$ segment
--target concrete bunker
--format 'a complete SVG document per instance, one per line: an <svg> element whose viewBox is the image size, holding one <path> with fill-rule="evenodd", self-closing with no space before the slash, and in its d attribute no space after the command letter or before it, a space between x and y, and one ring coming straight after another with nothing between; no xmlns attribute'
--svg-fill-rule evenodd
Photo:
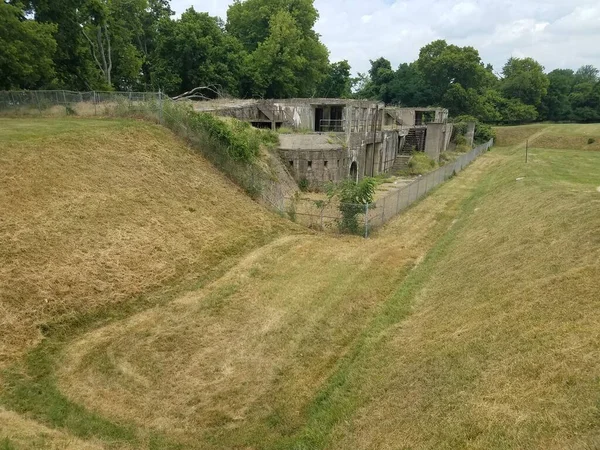
<svg viewBox="0 0 600 450"><path fill-rule="evenodd" d="M244 100L224 100L219 108L219 101L198 102L196 109L249 122L255 127L275 129L285 127L293 132L279 135L279 154L288 170L298 183L307 181L311 189L318 189L330 182L337 182L350 178L354 180L402 169L415 151L427 153L432 159L439 160L440 153L447 150L452 133L452 124L448 122L448 110L441 108L411 108L387 107L381 102L365 100L316 98L312 99Z"/></svg>

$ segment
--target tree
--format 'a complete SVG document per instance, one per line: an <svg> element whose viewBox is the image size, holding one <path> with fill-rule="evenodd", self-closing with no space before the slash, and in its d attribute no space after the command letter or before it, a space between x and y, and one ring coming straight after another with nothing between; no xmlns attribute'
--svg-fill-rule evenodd
<svg viewBox="0 0 600 450"><path fill-rule="evenodd" d="M465 90L472 89L481 90L493 84L495 80L493 73L484 66L477 50L472 47L460 47L453 45L449 45L443 40L437 40L423 47L420 51L417 65L431 89L433 103L439 103L452 84L460 84Z"/></svg>
<svg viewBox="0 0 600 450"><path fill-rule="evenodd" d="M326 76L328 65L328 49L320 42L318 34L313 29L318 16L312 0L249 0L243 1L237 0L228 10L227 32L239 40L250 54L248 61L248 72L244 78L242 94L257 97L267 97L314 96Z"/></svg>
<svg viewBox="0 0 600 450"><path fill-rule="evenodd" d="M406 106L426 106L432 104L432 92L422 73L418 68L416 63L404 63L399 66L389 87L390 103L399 104Z"/></svg>
<svg viewBox="0 0 600 450"><path fill-rule="evenodd" d="M96 67L89 50L89 45L82 34L78 17L78 11L83 7L85 0L30 0L26 2L27 11L33 14L35 19L39 23L56 25L56 31L54 35L57 45L53 60L56 73L57 87L80 90L104 88L100 74Z"/></svg>
<svg viewBox="0 0 600 450"><path fill-rule="evenodd" d="M153 84L161 87L171 94L175 94L190 90L199 86L215 85L231 95L239 95L240 81L245 70L246 53L239 42L225 32L223 24L220 20L205 13L198 13L191 7L176 21L165 19L160 22L157 41L153 80Z"/></svg>
<svg viewBox="0 0 600 450"><path fill-rule="evenodd" d="M271 25L272 17L277 13L283 11L288 12L294 21L302 36L307 39L318 40L318 35L312 30L318 18L318 13L312 0L235 0L227 12L227 31L241 42L249 53L253 51L270 36L272 29Z"/></svg>
<svg viewBox="0 0 600 450"><path fill-rule="evenodd" d="M329 65L326 77L318 88L318 96L328 98L348 98L352 95L351 87L352 89L351 67L347 60L337 62Z"/></svg>
<svg viewBox="0 0 600 450"><path fill-rule="evenodd" d="M57 26L50 24L42 24L25 18L24 12L21 8L0 2L0 89L33 89L47 87L54 83L55 73L53 58L57 46L54 37Z"/></svg>
<svg viewBox="0 0 600 450"><path fill-rule="evenodd" d="M477 114L479 99L478 92L471 88L466 90L460 83L453 83L446 91L442 100L441 105L449 109L451 115L453 116L458 115Z"/></svg>
<svg viewBox="0 0 600 450"><path fill-rule="evenodd" d="M341 232L356 234L361 231L358 219L358 216L365 213L366 205L373 203L377 183L374 178L366 177L359 182L352 180L348 180L336 185L329 185L327 194L330 200L336 196L339 198L339 207L342 217L339 223L339 227Z"/></svg>
<svg viewBox="0 0 600 450"><path fill-rule="evenodd" d="M143 57L142 70L143 75L142 80L144 90L152 89L157 90L161 87L153 83L155 66L159 61L156 52L160 36L159 32L161 23L165 21L170 21L170 18L174 13L170 7L168 0L149 0L147 9L142 12L141 23L141 32L136 37L136 45Z"/></svg>
<svg viewBox="0 0 600 450"><path fill-rule="evenodd" d="M548 78L544 72L544 68L538 62L531 58L517 58L511 57L505 65L502 72L504 77L501 84L501 90L506 97L520 100L527 105L539 106L542 100L547 93L549 82Z"/></svg>
<svg viewBox="0 0 600 450"><path fill-rule="evenodd" d="M543 99L539 109L541 118L545 120L559 121L570 120L572 111L569 97L572 91L576 81L575 74L571 69L556 69L548 74L549 84L547 94Z"/></svg>
<svg viewBox="0 0 600 450"><path fill-rule="evenodd" d="M598 69L591 65L585 65L580 67L575 74L575 83L582 83L586 82L595 83L599 80L599 73L600 73Z"/></svg>
<svg viewBox="0 0 600 450"><path fill-rule="evenodd" d="M250 56L248 61L249 75L245 82L247 93L255 97L282 98L298 96L313 96L324 77L328 63L328 50L318 41L304 36L293 15L289 12L281 10L271 17L269 37L264 41L260 43L257 48Z"/></svg>

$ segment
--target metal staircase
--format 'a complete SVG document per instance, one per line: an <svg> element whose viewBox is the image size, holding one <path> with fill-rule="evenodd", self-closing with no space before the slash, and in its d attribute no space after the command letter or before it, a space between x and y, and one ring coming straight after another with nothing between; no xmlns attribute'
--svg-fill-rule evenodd
<svg viewBox="0 0 600 450"><path fill-rule="evenodd" d="M414 151L424 151L425 147L426 132L426 128L411 128L408 133L405 139L405 142L399 154L406 155L410 155Z"/></svg>

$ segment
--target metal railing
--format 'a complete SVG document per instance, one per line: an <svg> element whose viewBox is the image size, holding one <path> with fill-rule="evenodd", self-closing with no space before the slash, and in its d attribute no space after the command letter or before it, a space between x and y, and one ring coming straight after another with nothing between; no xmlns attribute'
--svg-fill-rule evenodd
<svg viewBox="0 0 600 450"><path fill-rule="evenodd" d="M322 119L319 124L321 132L344 132L344 120Z"/></svg>

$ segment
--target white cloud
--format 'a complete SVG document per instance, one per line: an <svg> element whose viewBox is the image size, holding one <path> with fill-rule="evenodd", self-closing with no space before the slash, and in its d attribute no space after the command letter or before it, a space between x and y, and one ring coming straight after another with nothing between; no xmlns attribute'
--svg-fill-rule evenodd
<svg viewBox="0 0 600 450"><path fill-rule="evenodd" d="M596 0L440 0L316 0L315 4L320 13L320 20L315 27L330 50L332 61L348 59L355 72L364 72L370 67L369 60L382 56L388 58L394 66L417 59L419 48L435 39L443 39L458 45L469 45L478 49L484 61L493 64L498 71L510 56L532 56L550 70L557 68L577 68L584 64L600 65L600 8ZM172 6L179 14L192 5L198 11L204 11L225 18L230 0L172 0Z"/></svg>

